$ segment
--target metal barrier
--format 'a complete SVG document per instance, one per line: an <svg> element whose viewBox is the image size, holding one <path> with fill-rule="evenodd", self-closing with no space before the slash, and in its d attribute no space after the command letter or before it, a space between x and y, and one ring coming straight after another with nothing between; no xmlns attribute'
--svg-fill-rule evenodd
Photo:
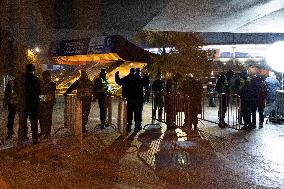
<svg viewBox="0 0 284 189"><path fill-rule="evenodd" d="M153 92L152 95L152 123L150 124L145 125L145 127L149 125L160 125L154 122L157 121L162 123L165 123L169 126L174 127L180 127L185 126L185 121L189 115L190 105L189 97L186 95L179 93L157 93Z"/></svg>
<svg viewBox="0 0 284 189"><path fill-rule="evenodd" d="M67 95L64 99L64 125L65 126L61 127L54 132L53 136L58 132L61 130L66 128L70 130L72 136L74 136L81 144L82 142L82 101L74 95Z"/></svg>
<svg viewBox="0 0 284 189"><path fill-rule="evenodd" d="M106 112L107 124L111 126L117 131L120 133L124 133L126 131L127 119L127 100L119 96L112 95L108 95L106 98Z"/></svg>
<svg viewBox="0 0 284 189"><path fill-rule="evenodd" d="M190 116L193 112L200 114L199 120L202 120L217 124L224 124L224 126L235 129L240 129L241 114L240 113L241 109L240 104L240 97L236 94L214 94L212 97L212 94L203 94L202 96L201 107L202 111L197 113L198 109L192 109L197 107L191 107L190 97L184 94L180 93L158 93L152 92L152 123L145 126L156 124L155 121L165 123L170 126L176 127L180 127L188 125L187 121Z"/></svg>
<svg viewBox="0 0 284 189"><path fill-rule="evenodd" d="M67 95L64 99L64 126L59 128L54 132L53 136L61 130L66 129L70 130L71 135L73 136L81 142L82 142L82 104L81 100L74 95ZM106 123L116 131L123 133L126 131L127 119L127 103L125 99L121 97L112 95L110 95L106 97L105 105L106 117ZM101 125L96 125L99 126Z"/></svg>
<svg viewBox="0 0 284 189"><path fill-rule="evenodd" d="M240 129L241 113L241 108L240 106L241 100L238 94L228 94L222 93L223 94L214 93L216 94L209 93L211 94L203 94L202 101L202 113L200 119L203 120L213 123L218 124L222 127L227 127L235 129Z"/></svg>

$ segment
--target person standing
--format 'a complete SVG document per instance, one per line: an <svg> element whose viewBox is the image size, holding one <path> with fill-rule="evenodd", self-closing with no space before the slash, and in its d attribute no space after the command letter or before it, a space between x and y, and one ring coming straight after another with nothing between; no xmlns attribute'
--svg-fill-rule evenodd
<svg viewBox="0 0 284 189"><path fill-rule="evenodd" d="M40 89L40 81L38 77L34 75L35 67L33 64L27 64L26 67L25 73L18 78L18 81L16 81L16 92L18 95L18 99L19 121L18 140L18 144L22 144L28 139L27 136L28 131L27 122L27 118L29 118L31 125L32 136L33 144L37 144L38 142L38 109Z"/></svg>
<svg viewBox="0 0 284 189"><path fill-rule="evenodd" d="M228 102L228 96L230 92L230 88L229 81L223 73L218 79L216 85L216 90L218 94L219 92L219 110L218 112L219 122L218 126L221 128L225 128L227 125L227 123L225 123L225 115L227 110Z"/></svg>
<svg viewBox="0 0 284 189"><path fill-rule="evenodd" d="M256 128L256 112L258 109L259 117L259 128L263 128L264 116L265 101L266 99L267 93L267 89L264 81L260 76L256 76L252 78L252 79L249 86L251 91L252 96L251 100L251 104L252 122L252 127L255 128Z"/></svg>
<svg viewBox="0 0 284 189"><path fill-rule="evenodd" d="M241 118L243 118L244 124L245 125L241 128L245 130L250 129L252 129L251 116L251 103L253 99L252 98L252 90L251 92L249 85L250 87L250 81L248 80L246 80L240 91L241 107Z"/></svg>
<svg viewBox="0 0 284 189"><path fill-rule="evenodd" d="M275 75L274 72L269 72L269 77L266 78L265 81L267 88L267 106L268 111L267 113L269 117L274 117L275 115L276 103L275 105L276 95L277 90L280 90L280 82L277 80Z"/></svg>
<svg viewBox="0 0 284 189"><path fill-rule="evenodd" d="M130 72L126 77L120 78L118 70L115 74L115 80L118 85L122 85L123 95L123 97L125 97L127 101L127 133L131 132L132 121L133 119L133 113L134 115L135 128L134 130L135 132L139 132L142 128L142 120L143 100L144 100L143 95L143 87L147 85L148 84L146 80L135 74L135 69L131 67Z"/></svg>
<svg viewBox="0 0 284 189"><path fill-rule="evenodd" d="M15 89L15 79L12 75L5 88L4 95L3 103L3 107L4 109L8 108L8 112L7 127L7 135L6 139L12 139L12 137L14 133L14 128L13 130L14 125L14 121L17 110L17 97Z"/></svg>
<svg viewBox="0 0 284 189"><path fill-rule="evenodd" d="M200 82L197 80L190 74L188 78L182 82L181 87L182 85L181 90L183 93L184 94L188 96L188 100L186 97L184 104L185 106L185 126L189 127L189 129L192 129L192 125L193 125L195 130L197 129L198 119L198 114L201 113L201 108L202 108L201 104L202 98L203 88L201 82Z"/></svg>
<svg viewBox="0 0 284 189"><path fill-rule="evenodd" d="M207 89L207 93L208 91L209 99L208 97L209 101L208 106L211 107L216 107L216 96L215 96L216 94L215 87L212 82L208 82Z"/></svg>
<svg viewBox="0 0 284 189"><path fill-rule="evenodd" d="M51 76L50 72L47 70L42 73L43 81L41 82L41 86L39 108L39 118L40 128L41 132L40 132L39 136L44 136L44 138L49 138L51 133L52 119L52 117L53 107L56 101L55 96L56 88L56 84L51 80Z"/></svg>
<svg viewBox="0 0 284 189"><path fill-rule="evenodd" d="M153 82L152 87L152 91L154 92L153 97L153 106L152 115L155 120L156 118L156 112L158 109L158 120L161 120L162 118L162 114L165 103L164 97L165 87L165 82L161 77L161 73L157 73L156 80Z"/></svg>
<svg viewBox="0 0 284 189"><path fill-rule="evenodd" d="M87 126L89 114L91 109L92 96L93 90L93 84L90 79L89 79L87 74L85 71L81 71L81 75L79 79L74 82L67 90L64 94L64 96L71 93L73 90L77 90L77 96L82 102L82 131L83 133L87 133L86 124Z"/></svg>
<svg viewBox="0 0 284 189"><path fill-rule="evenodd" d="M107 111L106 102L107 96L110 92L110 86L106 78L106 75L107 73L105 68L102 68L100 72L99 77L95 78L93 84L93 90L94 98L98 98L98 101L100 112L101 129L103 129L108 126L105 122L106 120L106 109Z"/></svg>
<svg viewBox="0 0 284 189"><path fill-rule="evenodd" d="M148 85L147 85L144 87L145 91L145 96L144 101L145 103L149 103L150 101L151 86L150 85L150 76L148 72L146 72L144 76L144 79L147 80Z"/></svg>

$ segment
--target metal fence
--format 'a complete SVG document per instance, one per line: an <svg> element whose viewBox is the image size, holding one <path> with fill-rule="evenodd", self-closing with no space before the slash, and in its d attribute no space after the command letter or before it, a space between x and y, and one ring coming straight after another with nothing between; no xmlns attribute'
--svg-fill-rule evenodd
<svg viewBox="0 0 284 189"><path fill-rule="evenodd" d="M81 144L82 142L82 101L74 95L67 95L64 99L64 126L59 128L54 132L53 136L63 129L67 129L70 131L71 135L75 137ZM127 113L126 108L127 110L127 103L125 99L121 97L112 95L110 95L106 97L105 105L106 117L106 124L107 124L114 129L113 130L120 133L124 133L126 130L127 119L126 117Z"/></svg>
<svg viewBox="0 0 284 189"><path fill-rule="evenodd" d="M64 126L59 128L54 132L53 136L61 130L64 129L69 129L72 136L74 136L81 144L82 142L82 104L81 100L74 95L67 95L64 99Z"/></svg>
<svg viewBox="0 0 284 189"><path fill-rule="evenodd" d="M235 129L240 129L241 113L241 108L240 104L241 100L238 94L226 94L210 93L208 94L203 94L202 97L202 114L200 115L200 119L203 120L213 123L218 124L222 124L223 120L227 127Z"/></svg>
<svg viewBox="0 0 284 189"><path fill-rule="evenodd" d="M184 125L186 116L189 114L190 101L188 96L181 93L154 93L156 92L152 93L152 124L156 121L168 124L169 126L176 127L181 127Z"/></svg>
<svg viewBox="0 0 284 189"><path fill-rule="evenodd" d="M108 95L106 98L106 102L105 106L106 108L106 112L107 124L113 127L116 131L120 133L124 133L126 131L127 119L127 100L119 96L112 95Z"/></svg>
<svg viewBox="0 0 284 189"><path fill-rule="evenodd" d="M153 92L152 95L152 124L156 121L167 124L171 126L178 127L186 126L186 121L192 112L190 111L198 111L199 116L199 120L204 120L216 124L220 124L224 119L226 126L235 129L240 129L240 122L241 118L240 113L241 109L240 104L240 97L235 94L203 94L201 102L201 111L199 111L199 108L195 109L196 107L191 106L190 99L187 95L180 93L157 93Z"/></svg>

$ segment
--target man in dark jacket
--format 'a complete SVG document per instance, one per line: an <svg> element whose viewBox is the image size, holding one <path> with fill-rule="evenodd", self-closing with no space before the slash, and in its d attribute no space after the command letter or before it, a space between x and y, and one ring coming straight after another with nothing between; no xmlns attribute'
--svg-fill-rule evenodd
<svg viewBox="0 0 284 189"><path fill-rule="evenodd" d="M256 126L256 112L258 109L259 117L259 128L261 128L263 127L264 117L264 111L266 98L267 94L267 89L264 80L259 76L254 76L251 81L249 86L251 91L252 96L251 101L251 107L252 121L252 125L254 129Z"/></svg>
<svg viewBox="0 0 284 189"><path fill-rule="evenodd" d="M51 75L49 71L47 70L42 73L43 79L41 83L40 99L39 108L39 119L40 127L41 131L39 135L48 138L50 137L52 122L52 117L53 107L55 103L55 99L56 85L51 79Z"/></svg>
<svg viewBox="0 0 284 189"><path fill-rule="evenodd" d="M27 125L27 118L29 118L31 123L31 127L33 144L37 144L38 142L38 107L39 101L40 85L40 81L38 77L34 75L35 67L33 64L27 64L26 67L26 73L19 77L16 83L16 92L18 95L18 101L19 107L18 105L19 115L19 121L18 142L19 144L23 144L23 143L27 138L27 134L28 130Z"/></svg>
<svg viewBox="0 0 284 189"><path fill-rule="evenodd" d="M6 139L11 139L14 133L13 124L14 126L14 121L17 110L17 97L15 89L15 79L13 76L8 82L5 88L4 95L3 106L5 110L8 106L8 115L7 126L7 130L8 130Z"/></svg>
<svg viewBox="0 0 284 189"><path fill-rule="evenodd" d="M155 120L156 118L156 112L158 108L158 119L161 120L162 118L162 114L165 103L164 97L165 87L165 81L161 79L161 73L157 73L156 80L154 81L152 85L153 97L153 106L152 115Z"/></svg>
<svg viewBox="0 0 284 189"><path fill-rule="evenodd" d="M71 93L73 90L77 90L77 96L82 102L82 132L86 133L87 131L86 126L88 122L88 117L90 112L92 99L93 89L93 84L90 79L89 79L87 74L85 71L81 71L81 77L72 84L67 90L64 94L64 96Z"/></svg>
<svg viewBox="0 0 284 189"><path fill-rule="evenodd" d="M242 129L252 129L251 116L251 103L253 99L252 98L253 95L251 90L250 89L250 83L247 79L240 91L241 107L241 118L242 116L244 123L244 127L243 125Z"/></svg>
<svg viewBox="0 0 284 189"><path fill-rule="evenodd" d="M133 113L134 115L135 127L134 131L137 132L141 130L142 120L143 100L143 87L147 85L149 83L139 76L135 75L135 69L131 67L130 72L127 76L126 76L122 78L119 77L119 72L115 72L115 80L118 85L122 85L123 95L127 100L127 132L131 132L131 128L133 117Z"/></svg>
<svg viewBox="0 0 284 189"><path fill-rule="evenodd" d="M194 129L197 129L198 119L198 114L202 113L201 112L201 107L203 88L201 82L200 82L197 80L190 74L190 75L187 79L182 82L181 86L182 86L181 90L183 93L184 94L188 96L188 98L185 98L185 103L184 101L185 109L185 126L186 126L190 129L192 129L192 124L194 127Z"/></svg>
<svg viewBox="0 0 284 189"><path fill-rule="evenodd" d="M216 85L216 90L219 96L219 110L218 112L219 122L218 126L221 128L223 128L227 126L227 123L225 123L225 115L227 110L229 94L230 94L230 85L228 80L224 74L222 74L218 79Z"/></svg>
<svg viewBox="0 0 284 189"><path fill-rule="evenodd" d="M107 96L110 92L110 86L106 78L106 70L107 69L103 68L100 73L98 77L94 79L93 85L94 94L94 98L98 98L98 102L100 111L100 113L101 129L104 129L106 125L107 126L105 122L106 120L106 110L107 110L106 106L106 102Z"/></svg>

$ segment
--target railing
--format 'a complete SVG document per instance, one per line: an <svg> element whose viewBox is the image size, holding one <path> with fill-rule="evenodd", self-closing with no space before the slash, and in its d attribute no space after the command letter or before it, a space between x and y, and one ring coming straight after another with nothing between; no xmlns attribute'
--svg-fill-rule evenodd
<svg viewBox="0 0 284 189"><path fill-rule="evenodd" d="M113 95L108 95L106 98L106 105L105 103L106 108L106 112L107 124L111 126L117 131L120 133L124 133L126 131L127 119L127 104L126 99L123 98L119 96Z"/></svg>
<svg viewBox="0 0 284 189"><path fill-rule="evenodd" d="M154 93L156 92L152 93L152 123L145 126L156 124L153 122L157 121L162 123L166 123L168 126L173 127L180 127L185 126L185 120L189 114L189 108L190 106L189 97L180 93Z"/></svg>
<svg viewBox="0 0 284 189"><path fill-rule="evenodd" d="M64 129L69 129L72 136L74 136L81 144L82 142L82 104L81 100L74 95L67 95L64 99L64 126L59 128L54 132L53 136L61 130Z"/></svg>
<svg viewBox="0 0 284 189"><path fill-rule="evenodd" d="M152 124L147 125L152 125L156 121L163 123L166 123L168 126L177 127L189 126L187 121L191 114L200 114L199 120L204 120L219 125L224 124L225 127L229 127L235 129L240 129L240 123L241 119L240 112L241 111L240 104L240 97L235 94L202 94L202 100L200 101L201 111L199 107L190 102L190 97L184 94L180 93L152 93Z"/></svg>
<svg viewBox="0 0 284 189"><path fill-rule="evenodd" d="M74 95L67 95L64 99L64 126L59 128L54 132L53 136L63 129L68 129L73 137L75 137L81 144L82 142L82 101ZM127 119L126 117L127 113L126 108L127 110L127 103L125 99L121 97L112 95L110 95L106 97L105 105L106 115L106 123L113 128L115 132L124 133L126 130Z"/></svg>
<svg viewBox="0 0 284 189"><path fill-rule="evenodd" d="M226 94L210 93L208 94L203 94L202 99L202 113L200 119L203 120L213 123L218 124L222 127L229 127L235 129L240 129L241 113L241 109L240 104L241 100L239 96L236 94Z"/></svg>

